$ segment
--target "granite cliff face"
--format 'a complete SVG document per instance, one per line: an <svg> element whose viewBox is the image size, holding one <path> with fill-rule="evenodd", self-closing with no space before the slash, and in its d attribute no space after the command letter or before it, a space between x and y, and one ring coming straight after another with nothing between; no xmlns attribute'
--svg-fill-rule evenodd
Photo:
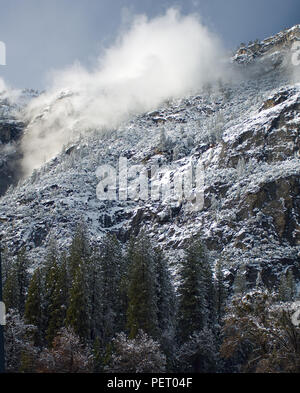
<svg viewBox="0 0 300 393"><path fill-rule="evenodd" d="M16 114L14 112L14 106L6 99L2 99L0 98L0 173L0 195L4 194L10 185L16 184L20 173L18 166L18 161L21 157L18 147L18 142L22 134L24 124L16 118Z"/></svg>
<svg viewBox="0 0 300 393"><path fill-rule="evenodd" d="M37 264L41 262L49 236L56 236L62 248L69 243L75 224L79 219L86 222L93 240L97 242L105 232L115 232L123 242L143 227L168 251L175 272L177 257L193 235L200 233L213 262L218 258L223 259L227 266L228 280L232 281L236 270L242 263L246 265L249 282L254 285L259 271L265 284L272 286L282 271L291 267L296 277L300 280L300 113L300 84L296 83L290 61L291 46L300 36L300 27L296 26L264 41L241 47L232 60L239 76L237 80L208 87L189 96L168 101L152 112L134 117L117 129L105 134L94 131L66 148L56 157L5 194L0 201L0 226L2 243L15 251L25 244ZM117 169L119 156L127 157L129 166L140 164L150 174L151 165L155 164L165 169L170 178L178 175L189 162L202 160L205 176L203 210L192 211L188 202L166 199L141 201L101 201L96 196L97 183L96 168L106 163ZM22 122L0 124L0 139L4 146L19 138L22 128ZM9 174L4 171L0 191L7 189Z"/></svg>
<svg viewBox="0 0 300 393"><path fill-rule="evenodd" d="M22 157L22 152L20 146L20 140L26 127L26 123L23 117L22 110L31 99L38 96L38 92L32 89L26 89L22 91L4 92L0 93L0 196L4 194L10 186L16 185L18 181L22 176L22 170L20 164L20 160Z"/></svg>

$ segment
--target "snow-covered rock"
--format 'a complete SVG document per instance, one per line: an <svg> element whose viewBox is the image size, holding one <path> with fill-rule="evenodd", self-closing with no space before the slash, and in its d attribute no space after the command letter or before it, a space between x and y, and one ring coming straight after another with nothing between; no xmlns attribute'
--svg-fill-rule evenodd
<svg viewBox="0 0 300 393"><path fill-rule="evenodd" d="M5 194L0 201L0 232L2 244L15 251L25 244L35 263L42 263L46 245L51 236L56 237L61 247L68 246L77 221L85 221L93 241L98 242L105 232L115 232L123 242L144 227L169 254L171 263L176 268L176 261L192 236L200 233L213 260L221 257L231 271L241 264L246 264L250 281L255 283L257 272L261 271L263 281L270 285L287 265L293 266L295 275L299 278L300 250L300 165L299 158L300 138L300 85L290 80L290 73L282 66L276 67L278 58L284 57L291 43L299 37L299 25L268 39L240 49L232 60L246 77L234 82L195 92L185 97L168 101L154 111L133 117L118 128L104 134L95 130L64 148L61 153ZM151 180L151 167L155 165L163 169L171 179L183 172L190 162L201 162L204 169L204 203L201 209L191 209L191 203L185 200L172 200L168 195L157 200L98 200L96 192L99 181L96 172L98 167L105 164L118 169L119 157L127 157L128 167L140 164ZM269 61L275 67L268 68L258 67L253 79L253 66Z"/></svg>

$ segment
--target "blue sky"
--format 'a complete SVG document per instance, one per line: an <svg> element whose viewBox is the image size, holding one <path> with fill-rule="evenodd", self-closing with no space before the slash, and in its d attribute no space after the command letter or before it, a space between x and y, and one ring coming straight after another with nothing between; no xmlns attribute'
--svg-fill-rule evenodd
<svg viewBox="0 0 300 393"><path fill-rule="evenodd" d="M300 0L156 0L0 0L0 41L5 42L7 49L7 66L0 66L0 77L4 78L11 86L20 88L31 87L42 89L46 86L48 73L52 70L64 68L78 61L87 67L91 67L100 53L101 49L113 42L122 25L131 15L143 13L151 17L161 14L168 8L174 6L180 7L183 14L196 12L200 14L204 23L220 36L226 48L234 48L241 42L246 42L257 38L262 39L285 28L300 23Z"/></svg>

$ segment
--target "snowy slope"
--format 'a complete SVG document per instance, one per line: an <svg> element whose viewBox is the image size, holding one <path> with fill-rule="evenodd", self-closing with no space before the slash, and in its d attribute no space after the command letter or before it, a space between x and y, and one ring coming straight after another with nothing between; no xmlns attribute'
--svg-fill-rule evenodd
<svg viewBox="0 0 300 393"><path fill-rule="evenodd" d="M260 67L275 56L286 59L287 50L297 37L299 27L295 27L260 43L254 52L251 44L245 51L239 50L233 60L243 76L236 81L192 92L189 96L167 102L155 111L134 117L117 129L108 131L106 135L95 130L64 148L60 154L4 195L0 201L0 227L2 243L15 251L25 243L36 264L41 262L50 235L56 237L62 248L69 243L74 229L74 223L81 219L86 222L92 238L96 242L107 232L114 232L123 241L143 227L170 253L172 265L176 266L176 260L190 237L200 232L212 257L221 257L231 271L242 263L247 264L250 281L255 282L257 271L262 270L262 278L267 283L273 283L278 272L290 265L296 270L300 262L300 164L299 160L300 100L300 85L293 82L284 62L272 61L272 67ZM128 158L128 165L142 164L149 172L153 163L162 166L173 176L179 173L189 162L201 160L205 169L204 206L202 210L191 211L189 203L161 199L157 201L101 201L96 197L97 182L96 170L100 165L109 164L116 168L120 156ZM162 147L161 134L166 135L167 143Z"/></svg>

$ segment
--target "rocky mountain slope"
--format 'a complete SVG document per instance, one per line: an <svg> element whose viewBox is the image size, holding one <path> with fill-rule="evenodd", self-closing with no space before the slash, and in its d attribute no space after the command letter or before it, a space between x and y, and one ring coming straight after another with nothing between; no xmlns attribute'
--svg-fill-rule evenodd
<svg viewBox="0 0 300 393"><path fill-rule="evenodd" d="M0 195L2 195L6 192L10 185L16 185L21 176L21 169L19 164L22 154L19 144L19 142L23 134L25 126L21 113L21 111L32 98L37 97L38 92L33 90L16 91L12 94L4 92L0 93Z"/></svg>
<svg viewBox="0 0 300 393"><path fill-rule="evenodd" d="M246 263L249 282L254 284L259 271L266 285L273 285L283 270L292 267L296 277L300 280L300 163L299 159L300 137L300 85L294 80L294 69L290 63L291 48L294 41L300 39L300 26L296 26L264 41L241 47L232 59L237 77L192 93L188 96L166 102L154 111L133 117L117 129L99 132L95 130L68 146L56 157L3 195L0 201L0 229L2 244L15 251L25 244L36 264L41 262L49 238L54 235L62 248L69 243L74 229L74 222L85 220L93 240L97 242L105 232L115 232L123 242L143 227L169 252L171 265L176 269L176 261L191 236L200 233L214 262L218 258L223 259L228 269L228 278L230 282L238 266ZM117 169L120 156L128 158L128 166L142 165L149 174L152 165L159 165L172 178L181 172L190 162L201 161L204 167L204 207L194 212L188 202L162 198L156 201L102 201L97 198L96 191L99 180L95 172L100 165L108 164ZM2 113L0 131L2 145L1 160L1 192L7 188L10 173L9 160L3 160L4 145L19 137L23 124L8 119Z"/></svg>

